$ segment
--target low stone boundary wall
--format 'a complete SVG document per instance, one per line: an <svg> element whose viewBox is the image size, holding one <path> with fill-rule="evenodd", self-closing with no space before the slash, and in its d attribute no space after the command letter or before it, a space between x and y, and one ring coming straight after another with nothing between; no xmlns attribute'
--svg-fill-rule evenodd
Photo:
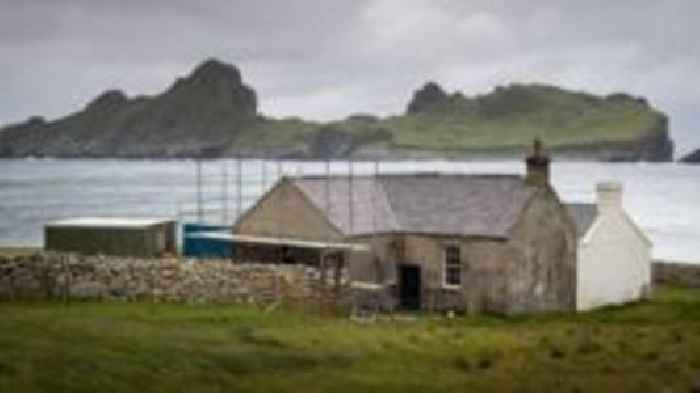
<svg viewBox="0 0 700 393"><path fill-rule="evenodd" d="M76 299L175 302L250 303L263 304L286 300L295 301L311 301L343 303L350 292L347 277L347 270L343 270L339 281L322 282L320 269L301 265L249 264L233 263L229 260L146 259L78 255L51 253L43 253L34 255L0 259L0 300L56 300Z"/></svg>
<svg viewBox="0 0 700 393"><path fill-rule="evenodd" d="M654 285L672 285L693 288L700 288L700 264L683 263L659 261L654 261L652 264L652 277Z"/></svg>
<svg viewBox="0 0 700 393"><path fill-rule="evenodd" d="M379 292L350 287L347 269L341 270L340 281L335 281L336 275L331 272L322 273L318 268L300 265L233 263L229 260L148 259L94 256L53 253L40 253L32 255L20 255L12 257L0 257L0 300L63 300L72 299L208 303L245 303L266 304L282 301L317 303L352 306L354 297L359 299L378 298L361 304L373 304L372 308L385 309L389 303L383 291ZM655 285L670 285L700 288L700 264L655 261L652 265L652 277Z"/></svg>

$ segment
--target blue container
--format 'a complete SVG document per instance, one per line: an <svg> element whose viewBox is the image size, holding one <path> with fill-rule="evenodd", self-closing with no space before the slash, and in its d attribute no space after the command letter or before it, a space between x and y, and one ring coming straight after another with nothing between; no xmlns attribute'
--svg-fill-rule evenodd
<svg viewBox="0 0 700 393"><path fill-rule="evenodd" d="M223 238L226 236L211 236L217 234L226 235L230 235L232 231L232 227L228 226L200 224L183 224L183 254L185 257L205 259L208 258L232 258L233 252L233 241Z"/></svg>

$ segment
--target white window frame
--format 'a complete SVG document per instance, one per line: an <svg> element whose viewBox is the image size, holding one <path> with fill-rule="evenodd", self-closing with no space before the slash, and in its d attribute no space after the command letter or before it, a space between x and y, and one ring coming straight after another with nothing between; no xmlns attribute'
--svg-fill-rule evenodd
<svg viewBox="0 0 700 393"><path fill-rule="evenodd" d="M463 266L461 258L461 249L458 245L452 244L448 244L443 248L442 273L442 287L446 289L460 289L462 286L462 274ZM447 252L450 247L456 248L458 252L459 270L459 284L451 284L447 283L447 271L448 267L447 260Z"/></svg>

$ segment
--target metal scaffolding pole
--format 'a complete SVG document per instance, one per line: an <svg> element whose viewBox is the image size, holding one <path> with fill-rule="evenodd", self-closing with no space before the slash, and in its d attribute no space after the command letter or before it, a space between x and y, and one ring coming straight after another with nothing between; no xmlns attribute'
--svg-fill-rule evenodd
<svg viewBox="0 0 700 393"><path fill-rule="evenodd" d="M260 196L264 195L267 185L267 163L265 159L264 158L261 162L261 192Z"/></svg>
<svg viewBox="0 0 700 393"><path fill-rule="evenodd" d="M237 191L236 214L236 222L241 217L242 211L242 195L243 197L242 190L242 160L238 157L236 164L236 176L237 188L236 193Z"/></svg>
<svg viewBox="0 0 700 393"><path fill-rule="evenodd" d="M285 205L283 210L279 209L276 226L277 233L277 237L280 238L282 237L282 222L285 214L289 214L289 210L286 204L286 198L283 198L283 204ZM282 162L278 159L276 162L276 178L277 178L276 182L279 182L281 180L283 171ZM282 261L282 257L280 254L280 260L280 264Z"/></svg>
<svg viewBox="0 0 700 393"><path fill-rule="evenodd" d="M276 181L278 181L282 178L283 172L283 166L282 161L278 159L277 161L276 159Z"/></svg>
<svg viewBox="0 0 700 393"><path fill-rule="evenodd" d="M330 201L331 189L331 176L330 178L331 167L330 160L325 160L325 170L326 174L325 179L325 213L327 218L330 218L331 200ZM324 288L327 282L326 269L326 259L329 252L330 245L331 239L330 226L327 231L326 238L327 241L325 249L322 252L320 258L320 272L321 282Z"/></svg>
<svg viewBox="0 0 700 393"><path fill-rule="evenodd" d="M349 230L350 234L354 233L354 175L353 166L354 164L351 158L348 162L348 206Z"/></svg>
<svg viewBox="0 0 700 393"><path fill-rule="evenodd" d="M326 204L325 209L326 217L330 218L331 200L330 202L331 186L330 182L331 180L330 176L331 170L331 165L329 160L325 160L325 171L326 175L325 188L325 200ZM328 234L327 237L330 238L330 234Z"/></svg>
<svg viewBox="0 0 700 393"><path fill-rule="evenodd" d="M197 197L197 214L199 224L203 223L203 218L204 213L203 209L202 180L202 164L200 159L196 159L196 183L197 189L196 187Z"/></svg>
<svg viewBox="0 0 700 393"><path fill-rule="evenodd" d="M222 169L222 212L223 210L222 223L223 225L227 225L229 222L229 190L228 185L229 187L228 180L228 164L224 159Z"/></svg>
<svg viewBox="0 0 700 393"><path fill-rule="evenodd" d="M370 197L371 202L372 216L372 235L374 239L376 237L377 223L376 202L377 194L376 189L377 185L379 168L379 162L375 161L373 166L373 170L371 194L371 199Z"/></svg>
<svg viewBox="0 0 700 393"><path fill-rule="evenodd" d="M371 242L372 246L372 255L375 263L378 263L378 255L377 232L378 228L377 221L377 187L379 168L379 161L374 161L372 177L371 194L370 198L371 202L372 216L372 238ZM379 263L378 270L378 276L376 281L383 285L385 284L385 278L386 274L383 267L383 264Z"/></svg>

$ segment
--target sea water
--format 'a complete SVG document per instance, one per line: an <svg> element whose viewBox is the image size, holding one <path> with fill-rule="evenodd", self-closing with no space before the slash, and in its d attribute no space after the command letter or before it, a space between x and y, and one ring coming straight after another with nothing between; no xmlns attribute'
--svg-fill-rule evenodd
<svg viewBox="0 0 700 393"><path fill-rule="evenodd" d="M50 221L67 217L90 216L172 217L184 221L205 221L217 224L234 222L237 213L244 211L282 175L347 174L399 173L425 171L452 173L489 173L524 174L524 164L518 161L485 162L426 161L368 162L333 162L237 160L196 161L188 160L31 160L0 160L0 246L41 246L43 242L43 225ZM553 162L552 167L552 183L565 202L595 202L595 182L614 180L623 183L625 209L653 241L655 258L700 263L700 167L680 164Z"/></svg>

